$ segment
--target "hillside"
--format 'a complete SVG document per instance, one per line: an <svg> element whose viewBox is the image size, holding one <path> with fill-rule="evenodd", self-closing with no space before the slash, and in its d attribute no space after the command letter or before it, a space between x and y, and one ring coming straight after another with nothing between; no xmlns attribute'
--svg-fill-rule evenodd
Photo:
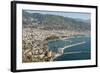
<svg viewBox="0 0 100 73"><path fill-rule="evenodd" d="M51 30L56 29L54 30L64 29L62 30L66 29L64 30L78 31L90 31L90 21L87 22L87 19L86 21L81 19L76 19L62 16L56 15L47 14L35 13L30 13L23 11L23 27L27 27L31 26L32 27L39 28L47 30Z"/></svg>

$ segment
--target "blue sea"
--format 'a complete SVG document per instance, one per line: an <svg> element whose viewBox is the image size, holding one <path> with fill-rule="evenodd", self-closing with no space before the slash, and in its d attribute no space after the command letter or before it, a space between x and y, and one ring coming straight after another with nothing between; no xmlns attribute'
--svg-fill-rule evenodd
<svg viewBox="0 0 100 73"><path fill-rule="evenodd" d="M52 50L52 51L57 53L59 49L59 48L63 48L65 46L75 44L82 42L86 42L85 43L74 46L67 48L64 49L64 54L63 54L60 56L54 59L54 61L60 61L75 60L84 60L91 59L91 38L88 36L75 36L72 38L61 40L50 40L48 43L49 49Z"/></svg>

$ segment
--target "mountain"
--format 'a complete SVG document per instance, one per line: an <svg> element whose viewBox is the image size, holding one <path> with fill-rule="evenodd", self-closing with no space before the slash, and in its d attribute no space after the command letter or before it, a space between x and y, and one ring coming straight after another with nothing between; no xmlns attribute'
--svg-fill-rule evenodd
<svg viewBox="0 0 100 73"><path fill-rule="evenodd" d="M35 13L29 13L25 11L24 10L22 15L23 21L23 27L27 27L32 26L30 27L40 28L46 30L50 30L54 29L57 30L62 29L66 30L79 31L90 31L90 20L85 20L72 18L56 15L47 14Z"/></svg>

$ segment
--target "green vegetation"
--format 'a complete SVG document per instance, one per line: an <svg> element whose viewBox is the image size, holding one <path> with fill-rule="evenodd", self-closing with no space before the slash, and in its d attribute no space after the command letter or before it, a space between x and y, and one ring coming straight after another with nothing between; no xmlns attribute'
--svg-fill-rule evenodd
<svg viewBox="0 0 100 73"><path fill-rule="evenodd" d="M30 27L30 25L33 25L36 29L36 27L41 28L42 27L44 29L49 30L56 29L57 30L61 29L79 31L90 31L90 23L89 19L88 22L84 20L82 20L66 17L55 15L46 14L36 13L30 13L23 11L23 23L25 27L26 25Z"/></svg>
<svg viewBox="0 0 100 73"><path fill-rule="evenodd" d="M44 40L52 40L59 39L59 37L54 35L48 37Z"/></svg>

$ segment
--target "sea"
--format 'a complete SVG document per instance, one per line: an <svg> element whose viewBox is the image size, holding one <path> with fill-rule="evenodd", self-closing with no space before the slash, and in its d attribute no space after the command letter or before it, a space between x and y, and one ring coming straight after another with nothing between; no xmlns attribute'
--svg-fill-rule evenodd
<svg viewBox="0 0 100 73"><path fill-rule="evenodd" d="M71 45L83 42L85 42L85 43L77 45L71 47L65 48L63 54L62 55L55 58L54 61L61 61L76 60L84 60L91 59L91 40L90 36L86 36L80 35L81 36L76 35L78 36L73 36L73 37L68 39L64 39L60 40L62 39L58 40L50 40L48 43L49 49L56 53L60 52L59 51L59 49L63 48L65 46Z"/></svg>

